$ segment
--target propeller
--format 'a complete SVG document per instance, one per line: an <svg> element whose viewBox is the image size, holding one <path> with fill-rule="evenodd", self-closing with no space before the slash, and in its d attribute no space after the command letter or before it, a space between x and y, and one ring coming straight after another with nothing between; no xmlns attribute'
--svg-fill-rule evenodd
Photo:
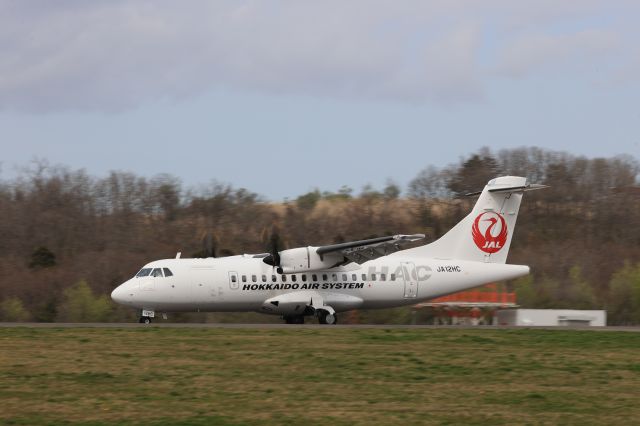
<svg viewBox="0 0 640 426"><path fill-rule="evenodd" d="M280 274L280 265L281 261L280 254L280 250L282 245L282 241L280 237L279 231L276 225L272 225L270 234L265 227L262 237L263 242L267 245L270 254L263 259L264 262L277 268Z"/></svg>
<svg viewBox="0 0 640 426"><path fill-rule="evenodd" d="M213 257L213 258L217 257L217 249L219 241L216 235L212 231L208 231L202 235L202 246L203 248L201 253L204 258Z"/></svg>

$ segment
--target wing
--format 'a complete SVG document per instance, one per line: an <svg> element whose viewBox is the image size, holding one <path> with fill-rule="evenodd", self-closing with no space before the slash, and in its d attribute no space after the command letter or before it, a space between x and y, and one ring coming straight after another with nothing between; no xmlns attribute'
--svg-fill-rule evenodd
<svg viewBox="0 0 640 426"><path fill-rule="evenodd" d="M303 247L286 250L272 254L264 255L263 262L276 267L279 273L293 273L326 270L353 262L360 264L402 250L404 245L424 238L424 234L416 234L412 235L398 235L317 247Z"/></svg>
<svg viewBox="0 0 640 426"><path fill-rule="evenodd" d="M426 238L424 234L414 234L412 235L396 235L331 245L324 246L316 248L316 253L321 256L329 254L339 254L351 261L360 264L402 250L404 245Z"/></svg>

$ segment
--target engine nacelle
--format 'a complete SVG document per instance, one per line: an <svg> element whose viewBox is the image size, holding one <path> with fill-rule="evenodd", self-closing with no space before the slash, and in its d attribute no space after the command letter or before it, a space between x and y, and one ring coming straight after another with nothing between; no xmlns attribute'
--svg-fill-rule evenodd
<svg viewBox="0 0 640 426"><path fill-rule="evenodd" d="M309 247L303 248L298 248L286 250L280 252L280 267L281 273L297 273L314 271L331 268L344 260L343 256L338 253L330 253L322 256L318 255L316 251L317 247Z"/></svg>

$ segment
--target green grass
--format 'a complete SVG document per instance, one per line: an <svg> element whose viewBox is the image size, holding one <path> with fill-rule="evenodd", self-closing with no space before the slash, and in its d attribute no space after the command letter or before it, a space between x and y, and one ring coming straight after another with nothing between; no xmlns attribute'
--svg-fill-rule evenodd
<svg viewBox="0 0 640 426"><path fill-rule="evenodd" d="M214 329L157 328L111 329L37 329L0 327L0 424L33 425L59 424L78 425L124 424L129 425L229 425L300 424L305 421L335 425L370 424L632 424L640 419L640 333L548 330L396 329Z"/></svg>

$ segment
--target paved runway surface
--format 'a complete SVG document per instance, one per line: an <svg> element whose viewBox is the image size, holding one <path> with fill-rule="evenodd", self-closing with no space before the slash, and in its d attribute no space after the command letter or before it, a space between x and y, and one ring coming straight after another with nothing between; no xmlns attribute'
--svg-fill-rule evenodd
<svg viewBox="0 0 640 426"><path fill-rule="evenodd" d="M640 332L640 326L626 327L617 326L603 327L527 327L505 326L466 326L400 325L356 324L331 325L309 324L300 325L278 324L266 324L208 323L175 323L159 322L148 325L136 323L4 323L0 322L0 328L24 327L31 328L140 328L147 327L170 328L198 328L205 329L209 328L240 329L362 329L480 329L488 330L527 329L571 330L588 331L611 331Z"/></svg>

